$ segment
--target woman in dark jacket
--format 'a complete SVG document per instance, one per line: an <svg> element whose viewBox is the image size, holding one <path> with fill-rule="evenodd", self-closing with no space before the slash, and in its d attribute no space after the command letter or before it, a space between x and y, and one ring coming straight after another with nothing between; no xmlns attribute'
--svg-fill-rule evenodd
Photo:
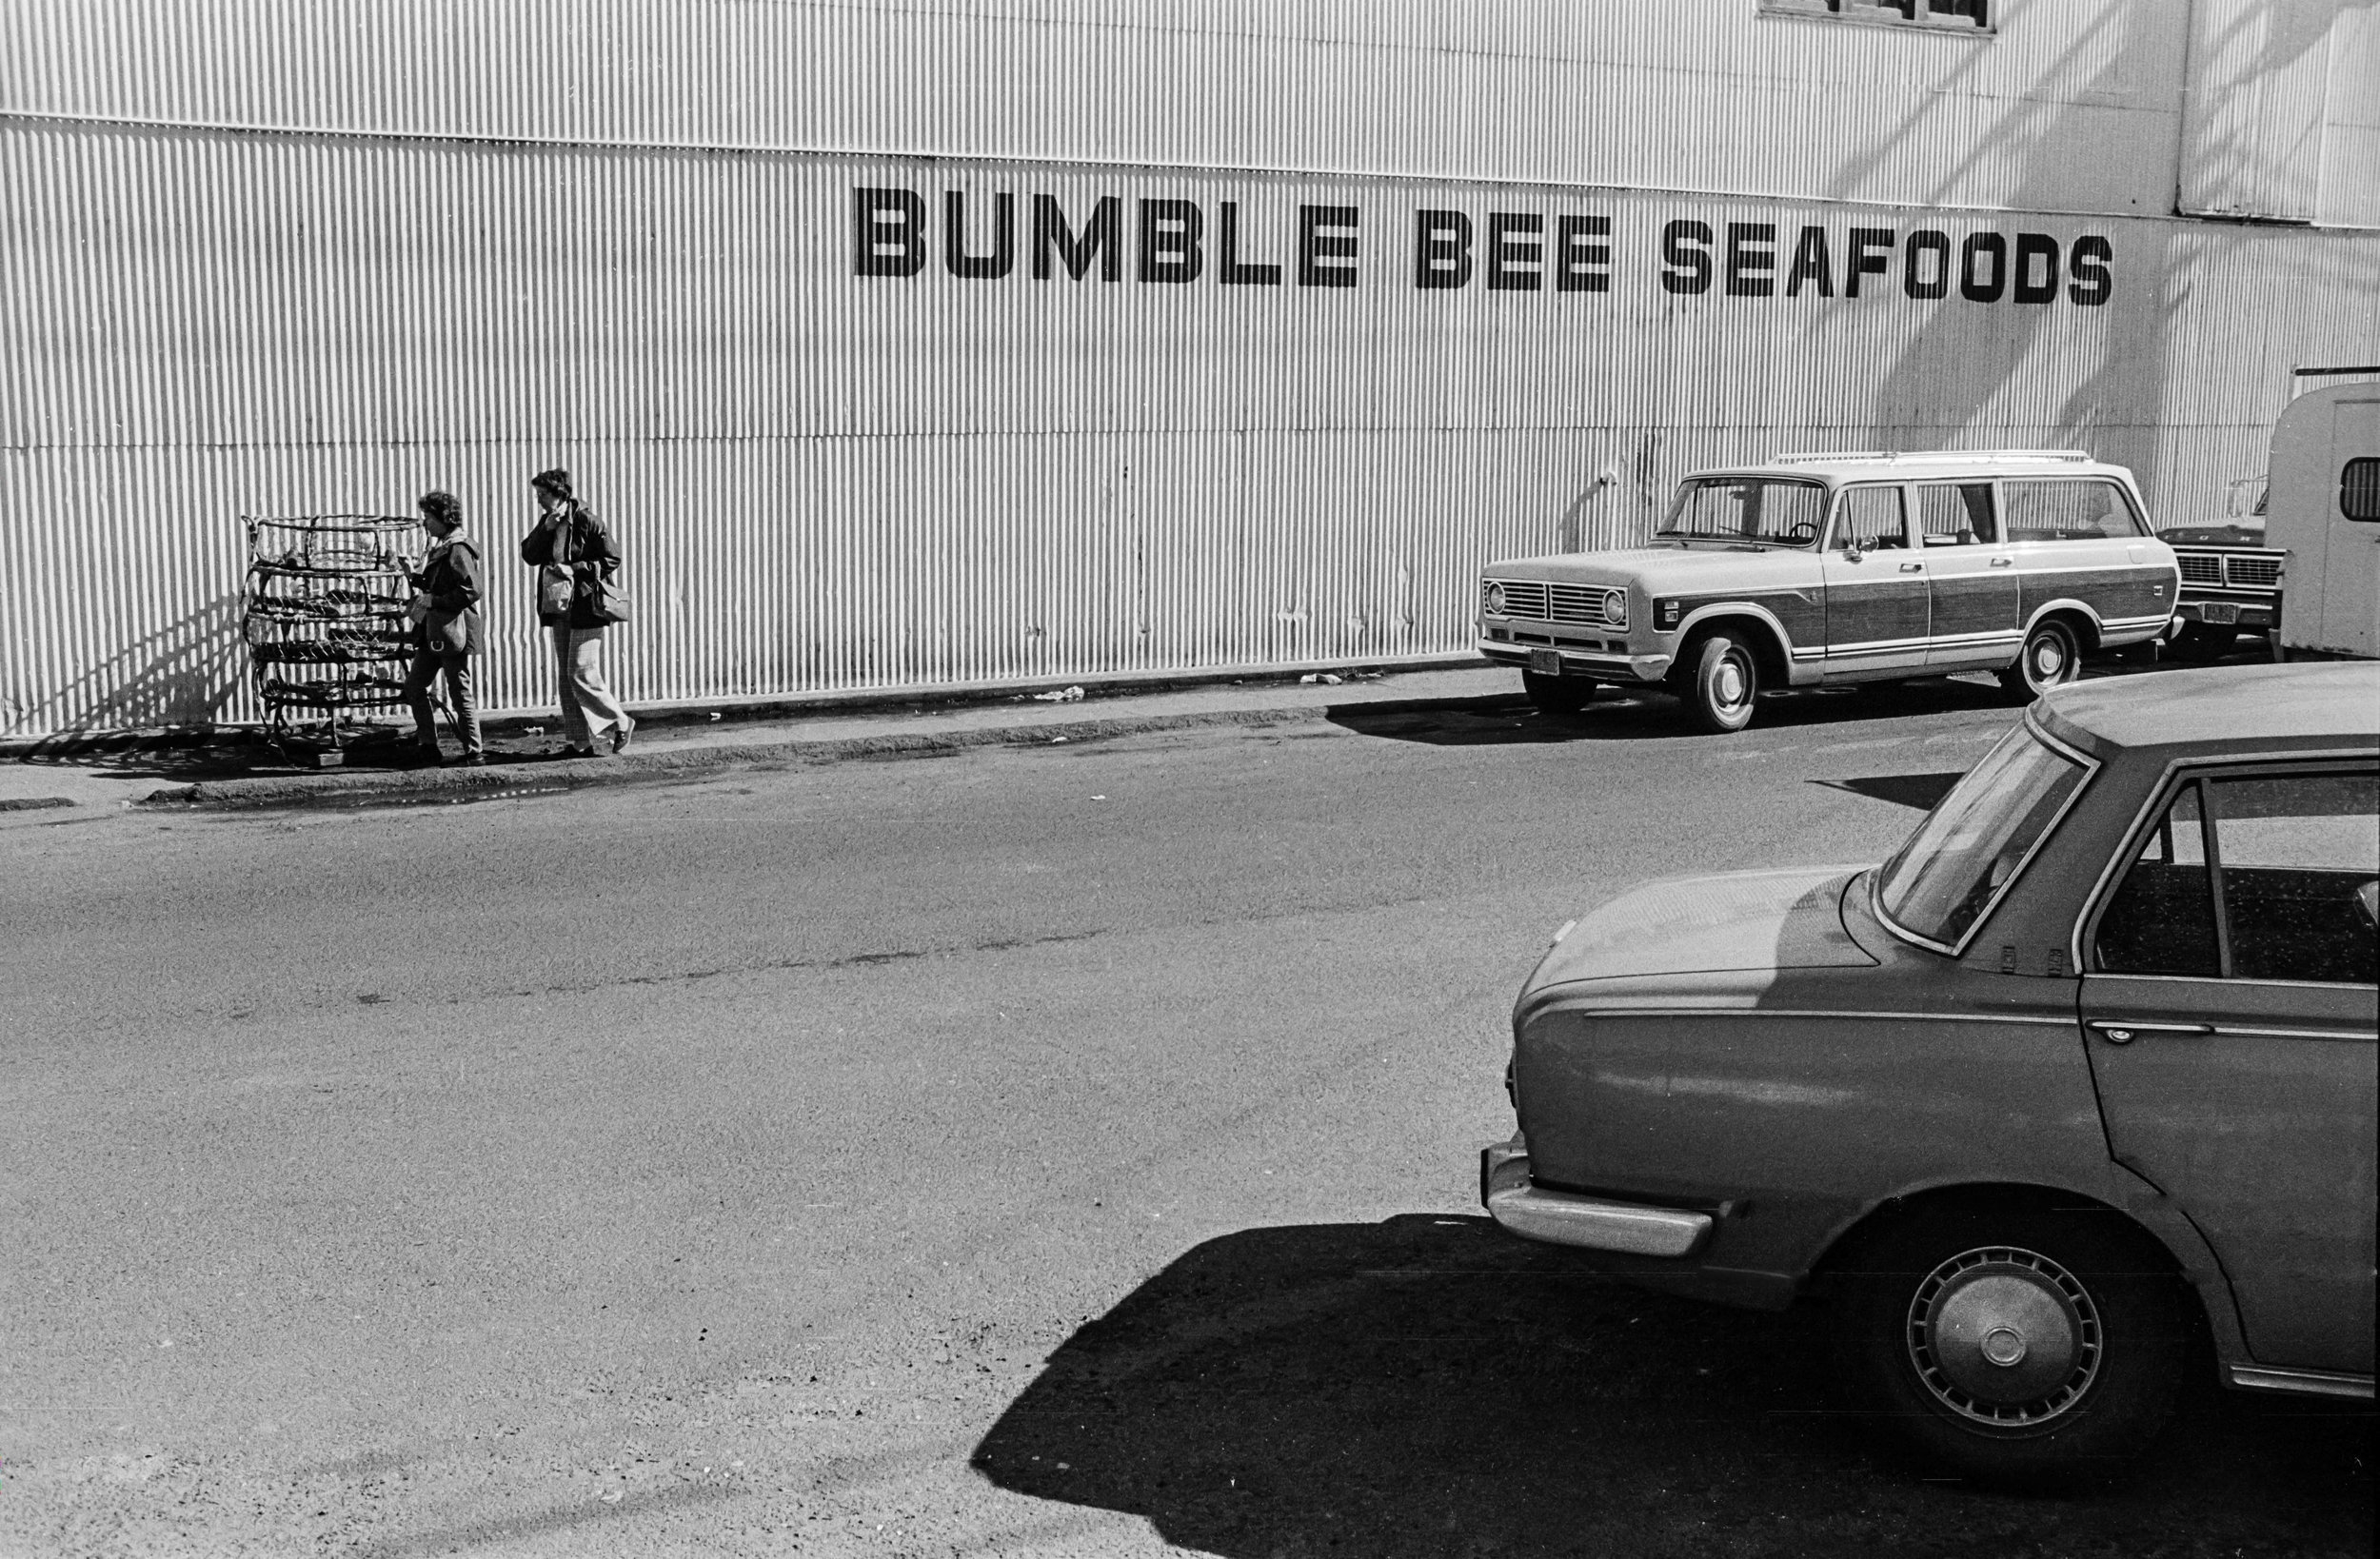
<svg viewBox="0 0 2380 1559"><path fill-rule="evenodd" d="M600 666L601 632L606 624L592 610L593 583L598 577L606 582L616 577L620 560L608 532L596 516L573 500L569 472L552 468L531 479L543 511L541 521L522 542L521 558L540 569L539 615L552 641L568 757L593 757L596 734L608 728L613 754L628 748L635 724L604 681ZM556 609L544 585L548 579L567 582L567 607Z"/></svg>
<svg viewBox="0 0 2380 1559"><path fill-rule="evenodd" d="M431 760L438 760L439 746L429 696L430 683L443 672L456 727L464 745L460 762L476 766L485 762L470 660L481 652L483 635L478 604L482 598L480 564L475 543L462 535L463 510L454 495L435 490L418 500L424 525L433 540L420 571L409 576L414 592L412 641L414 655L404 690L416 722L416 740Z"/></svg>

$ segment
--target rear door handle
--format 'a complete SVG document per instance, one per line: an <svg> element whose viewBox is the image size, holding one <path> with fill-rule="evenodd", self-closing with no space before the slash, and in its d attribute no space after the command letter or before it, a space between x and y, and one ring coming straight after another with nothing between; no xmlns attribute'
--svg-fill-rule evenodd
<svg viewBox="0 0 2380 1559"><path fill-rule="evenodd" d="M2214 1031L2210 1024L2184 1024L2119 1019L2089 1020L2087 1027L2099 1035L2109 1043L2118 1045L2128 1044L2143 1035L2189 1036L2202 1036L2211 1035Z"/></svg>
<svg viewBox="0 0 2380 1559"><path fill-rule="evenodd" d="M1899 571L1903 573L1917 573L1922 571L1923 565L1917 562L1905 562L1898 565Z"/></svg>
<svg viewBox="0 0 2380 1559"><path fill-rule="evenodd" d="M1993 567L2006 567L2013 566L2013 560L2006 557L1995 557L1989 559L1989 565Z"/></svg>

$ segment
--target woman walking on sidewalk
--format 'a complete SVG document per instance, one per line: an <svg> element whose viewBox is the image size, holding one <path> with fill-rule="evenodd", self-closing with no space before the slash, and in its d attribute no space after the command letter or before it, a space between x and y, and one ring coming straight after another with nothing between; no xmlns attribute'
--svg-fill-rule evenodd
<svg viewBox="0 0 2380 1559"><path fill-rule="evenodd" d="M569 472L551 468L531 479L544 513L521 545L523 561L539 568L537 598L540 620L549 632L553 648L568 757L593 757L596 735L608 728L612 753L626 751L636 724L606 686L600 668L601 632L612 619L601 611L600 594L616 576L621 559L600 519L574 501Z"/></svg>
<svg viewBox="0 0 2380 1559"><path fill-rule="evenodd" d="M463 535L463 510L454 495L434 490L418 500L425 528L433 540L420 571L409 578L416 594L411 607L413 658L404 691L416 721L416 739L427 760L441 761L429 693L430 685L443 670L456 732L464 746L460 762L474 766L485 763L470 661L482 648L480 562L475 543Z"/></svg>

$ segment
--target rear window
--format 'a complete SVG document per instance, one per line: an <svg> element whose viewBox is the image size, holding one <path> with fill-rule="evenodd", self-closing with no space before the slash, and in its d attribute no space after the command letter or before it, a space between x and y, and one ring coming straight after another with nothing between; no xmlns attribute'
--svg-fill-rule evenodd
<svg viewBox="0 0 2380 1559"><path fill-rule="evenodd" d="M2019 480L2004 483L2004 516L2009 539L2016 543L2134 538L2147 534L2122 489L2112 482Z"/></svg>

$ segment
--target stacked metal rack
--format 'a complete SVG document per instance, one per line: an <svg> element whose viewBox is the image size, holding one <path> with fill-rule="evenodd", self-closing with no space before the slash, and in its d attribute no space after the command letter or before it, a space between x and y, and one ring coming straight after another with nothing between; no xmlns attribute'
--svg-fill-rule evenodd
<svg viewBox="0 0 2380 1559"><path fill-rule="evenodd" d="M357 514L244 519L249 544L248 576L243 594L243 627L270 740L285 750L296 744L318 765L334 766L358 728L358 712L403 705L406 664L413 652L406 609L411 594L409 577L420 565L427 536L416 520Z"/></svg>

